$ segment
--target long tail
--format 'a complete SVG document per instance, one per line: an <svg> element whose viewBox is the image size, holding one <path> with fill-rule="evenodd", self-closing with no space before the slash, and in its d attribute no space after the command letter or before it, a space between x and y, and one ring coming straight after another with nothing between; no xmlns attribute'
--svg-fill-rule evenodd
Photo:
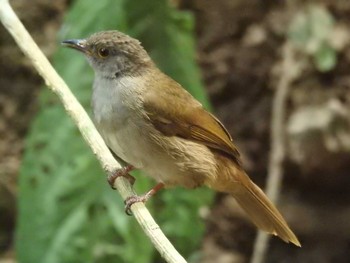
<svg viewBox="0 0 350 263"><path fill-rule="evenodd" d="M288 243L290 242L300 247L301 245L298 239L289 227L284 219L277 209L259 187L253 183L249 178L245 183L241 185L240 189L232 194L238 203L248 215L254 224L259 228L271 234L279 236L282 240Z"/></svg>

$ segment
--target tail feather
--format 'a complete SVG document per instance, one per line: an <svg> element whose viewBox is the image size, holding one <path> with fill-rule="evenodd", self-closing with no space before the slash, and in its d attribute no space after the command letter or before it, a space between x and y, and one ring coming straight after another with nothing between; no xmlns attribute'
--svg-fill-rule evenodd
<svg viewBox="0 0 350 263"><path fill-rule="evenodd" d="M299 241L286 222L275 206L271 202L259 187L250 180L249 181L241 185L241 189L232 193L233 196L241 207L248 215L254 224L259 228L271 234L279 236L282 240L288 243L290 242L300 247L301 245Z"/></svg>

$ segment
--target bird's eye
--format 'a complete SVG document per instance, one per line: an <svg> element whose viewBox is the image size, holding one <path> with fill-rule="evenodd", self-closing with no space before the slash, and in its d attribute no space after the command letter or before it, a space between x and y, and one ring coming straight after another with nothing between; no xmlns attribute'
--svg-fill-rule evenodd
<svg viewBox="0 0 350 263"><path fill-rule="evenodd" d="M102 58L106 58L109 54L109 50L106 48L102 48L98 49L98 55Z"/></svg>

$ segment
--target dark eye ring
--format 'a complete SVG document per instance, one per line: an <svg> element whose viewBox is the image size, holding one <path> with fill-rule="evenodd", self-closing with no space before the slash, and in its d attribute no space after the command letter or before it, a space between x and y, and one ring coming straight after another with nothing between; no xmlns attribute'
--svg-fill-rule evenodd
<svg viewBox="0 0 350 263"><path fill-rule="evenodd" d="M98 55L102 58L107 58L105 57L109 56L109 50L106 48L100 48L98 51Z"/></svg>

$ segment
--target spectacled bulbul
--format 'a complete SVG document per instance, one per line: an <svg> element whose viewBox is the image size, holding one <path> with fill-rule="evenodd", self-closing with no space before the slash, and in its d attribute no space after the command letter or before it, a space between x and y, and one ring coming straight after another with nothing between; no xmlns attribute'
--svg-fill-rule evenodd
<svg viewBox="0 0 350 263"><path fill-rule="evenodd" d="M139 41L118 31L106 31L96 33L85 39L77 39L62 41L64 45L82 52L95 72L93 87L92 102L93 116L95 124L109 148L120 158L129 164L108 179L111 185L118 176L124 176L130 179L128 172L134 169L141 169L159 183L154 188L144 195L131 197L126 200L127 209L135 202L144 202L157 191L163 187L180 186L188 188L194 188L204 185L217 191L227 193L234 197L254 224L259 228L297 246L301 246L298 240L289 227L281 214L257 185L253 183L244 170L242 166L239 153L230 135L221 122L214 116L203 108L201 104L178 83L162 72L158 68L141 45Z"/></svg>

